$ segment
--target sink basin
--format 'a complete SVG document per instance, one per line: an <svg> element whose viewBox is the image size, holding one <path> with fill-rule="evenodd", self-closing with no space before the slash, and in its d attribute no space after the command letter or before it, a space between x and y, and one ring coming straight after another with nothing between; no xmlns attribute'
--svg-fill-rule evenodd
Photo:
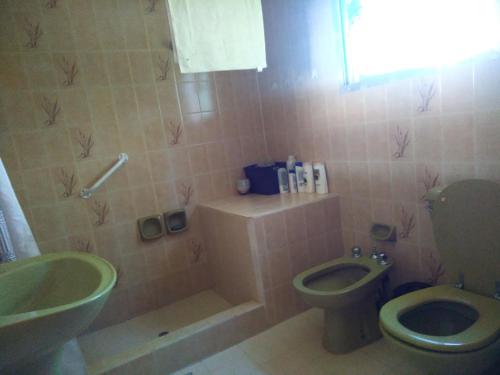
<svg viewBox="0 0 500 375"><path fill-rule="evenodd" d="M109 262L92 254L75 252L60 252L21 260L0 265L0 373L5 374L13 373L22 374L58 373L59 357L63 344L75 337L85 330L100 312L116 281L116 271Z"/></svg>

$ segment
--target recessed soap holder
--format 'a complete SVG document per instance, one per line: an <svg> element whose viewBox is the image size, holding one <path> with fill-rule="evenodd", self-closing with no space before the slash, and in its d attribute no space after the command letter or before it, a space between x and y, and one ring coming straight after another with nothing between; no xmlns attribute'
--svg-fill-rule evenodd
<svg viewBox="0 0 500 375"><path fill-rule="evenodd" d="M167 233L172 234L180 233L188 229L186 210L182 209L177 209L163 213L165 226Z"/></svg>
<svg viewBox="0 0 500 375"><path fill-rule="evenodd" d="M138 223L139 231L140 235L143 240L151 240L156 239L161 237L165 234L165 230L163 222L161 215L153 215L138 219Z"/></svg>
<svg viewBox="0 0 500 375"><path fill-rule="evenodd" d="M378 223L373 223L371 228L370 231L370 236L373 240L382 241L386 241L395 242L396 240L396 227L390 225Z"/></svg>

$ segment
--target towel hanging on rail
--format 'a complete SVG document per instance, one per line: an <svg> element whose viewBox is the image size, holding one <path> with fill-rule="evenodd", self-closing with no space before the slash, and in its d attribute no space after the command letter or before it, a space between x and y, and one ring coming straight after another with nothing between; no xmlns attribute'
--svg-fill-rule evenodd
<svg viewBox="0 0 500 375"><path fill-rule="evenodd" d="M255 69L261 70L267 66L265 46L264 29L261 0L168 0L170 21L174 36L174 46L182 73L193 73L230 70Z"/></svg>

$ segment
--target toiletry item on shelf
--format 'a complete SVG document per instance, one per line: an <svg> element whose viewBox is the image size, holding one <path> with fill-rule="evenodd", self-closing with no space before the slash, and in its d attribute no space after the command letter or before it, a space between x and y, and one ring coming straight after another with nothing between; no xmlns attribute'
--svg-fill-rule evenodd
<svg viewBox="0 0 500 375"><path fill-rule="evenodd" d="M313 166L311 162L304 162L303 165L304 173L305 187L305 191L308 193L313 193L316 191L313 170Z"/></svg>
<svg viewBox="0 0 500 375"><path fill-rule="evenodd" d="M289 155L287 160L286 163L287 168L288 172L289 172L294 169L297 162L297 161L294 155Z"/></svg>
<svg viewBox="0 0 500 375"><path fill-rule="evenodd" d="M298 192L297 181L295 172L290 172L288 173L289 185L289 192L292 193L296 193Z"/></svg>
<svg viewBox="0 0 500 375"><path fill-rule="evenodd" d="M294 155L289 155L289 156L286 163L288 172L289 185L289 189L290 193L296 193L298 192L297 185L297 181L295 169L296 163L296 159Z"/></svg>
<svg viewBox="0 0 500 375"><path fill-rule="evenodd" d="M328 185L326 173L326 169L324 163L319 163L319 162L313 164L314 179L315 183L316 192L320 194L324 194L328 193Z"/></svg>
<svg viewBox="0 0 500 375"><path fill-rule="evenodd" d="M298 162L295 169L296 173L298 191L299 193L306 192L307 190L307 182L305 178L305 171L303 166L298 164L302 164Z"/></svg>
<svg viewBox="0 0 500 375"><path fill-rule="evenodd" d="M279 186L279 190L281 194L289 193L289 188L288 173L286 168L279 168L277 172Z"/></svg>
<svg viewBox="0 0 500 375"><path fill-rule="evenodd" d="M269 163L255 164L247 166L244 169L245 176L250 180L250 193L267 195L280 194L279 185L277 177L277 171L281 168L286 168L286 162L267 162Z"/></svg>
<svg viewBox="0 0 500 375"><path fill-rule="evenodd" d="M244 195L248 193L250 189L250 180L246 178L244 179L239 179L237 182L237 191L240 193L238 194Z"/></svg>

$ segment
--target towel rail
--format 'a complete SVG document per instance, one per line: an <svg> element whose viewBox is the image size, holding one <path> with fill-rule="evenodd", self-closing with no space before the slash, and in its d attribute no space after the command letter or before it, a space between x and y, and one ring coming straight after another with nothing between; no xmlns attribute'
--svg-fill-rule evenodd
<svg viewBox="0 0 500 375"><path fill-rule="evenodd" d="M83 188L80 192L80 196L85 199L89 199L95 191L99 189L101 185L115 173L119 169L128 161L128 155L125 153L121 153L118 155L118 159L113 166L111 166L109 170L104 173L91 187L87 188Z"/></svg>

